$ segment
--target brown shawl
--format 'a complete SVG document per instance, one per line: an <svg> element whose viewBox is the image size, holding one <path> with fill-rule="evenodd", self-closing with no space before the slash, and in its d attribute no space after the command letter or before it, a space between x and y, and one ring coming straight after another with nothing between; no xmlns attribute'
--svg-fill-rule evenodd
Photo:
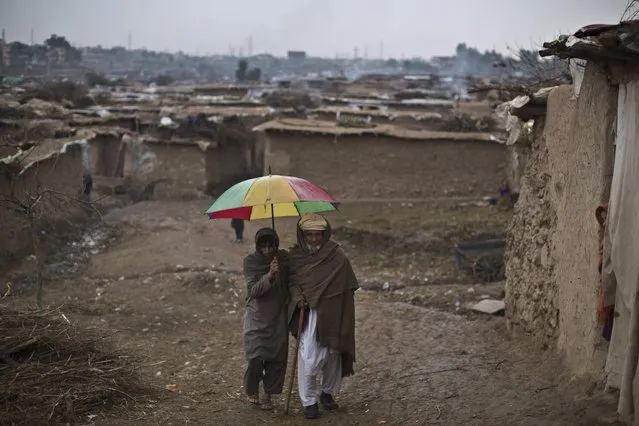
<svg viewBox="0 0 639 426"><path fill-rule="evenodd" d="M339 245L330 239L331 235L331 229L329 224L324 234L324 240L320 251L312 255L308 251L304 242L303 235L298 223L297 232L298 244L292 248L289 254L290 262L290 289L291 301L289 305L289 322L293 319L298 301L304 300L313 309L317 309L318 315L318 338L321 345L332 349L339 350L342 354L342 377L353 374L353 364L355 360L355 320L354 291L359 288L356 276L348 259Z"/></svg>

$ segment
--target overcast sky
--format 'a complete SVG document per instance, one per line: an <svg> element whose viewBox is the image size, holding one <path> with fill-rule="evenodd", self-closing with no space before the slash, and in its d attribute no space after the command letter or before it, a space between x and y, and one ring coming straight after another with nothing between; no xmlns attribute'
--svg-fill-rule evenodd
<svg viewBox="0 0 639 426"><path fill-rule="evenodd" d="M319 0L13 0L0 0L0 27L5 28L7 40L29 42L33 28L35 42L40 43L52 33L65 36L78 45L127 46L130 31L132 47L193 53L228 53L231 47L242 48L246 55L251 35L254 53L271 53L282 56L288 49L306 50L310 56L352 55L356 46L360 56L379 57L382 40L384 57L428 57L451 54L458 42L464 42L481 50L492 49L504 52L510 47L531 48L562 33L570 33L587 24L618 22L628 0Z"/></svg>

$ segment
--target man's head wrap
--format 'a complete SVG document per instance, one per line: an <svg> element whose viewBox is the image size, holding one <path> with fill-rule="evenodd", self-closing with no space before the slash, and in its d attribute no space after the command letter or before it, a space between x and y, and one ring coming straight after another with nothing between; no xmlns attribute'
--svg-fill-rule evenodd
<svg viewBox="0 0 639 426"><path fill-rule="evenodd" d="M303 231L325 231L327 228L327 223L326 219L322 216L318 214L310 213L305 213L299 221L299 228Z"/></svg>

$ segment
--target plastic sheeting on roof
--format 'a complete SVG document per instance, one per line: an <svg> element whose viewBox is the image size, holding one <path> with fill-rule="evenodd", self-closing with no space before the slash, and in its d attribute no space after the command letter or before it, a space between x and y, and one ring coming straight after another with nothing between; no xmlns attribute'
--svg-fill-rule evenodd
<svg viewBox="0 0 639 426"><path fill-rule="evenodd" d="M533 119L525 123L516 116L515 116L510 113L513 108L520 108L524 106L530 101L530 96L519 96L510 101L500 104L495 110L495 115L502 120L505 125L508 136L506 143L507 146L513 145L525 139L526 136L532 132L532 124L534 124Z"/></svg>
<svg viewBox="0 0 639 426"><path fill-rule="evenodd" d="M639 351L639 266L636 261L636 254L639 250L639 223L636 219L639 212L639 192L636 187L639 180L639 129L636 124L636 118L639 111L639 82L632 81L619 85L616 151L610 198L607 228L610 237L612 266L616 279L616 296L614 324L606 368L612 379L618 382L609 384L620 386L620 391L618 411L623 417L639 419L639 413L635 413L635 408L639 407L638 376L637 378Z"/></svg>
<svg viewBox="0 0 639 426"><path fill-rule="evenodd" d="M619 39L626 49L639 53L639 35L635 32L630 32L626 33L622 33L619 35Z"/></svg>
<svg viewBox="0 0 639 426"><path fill-rule="evenodd" d="M44 155L33 155L39 149L41 149L41 144L35 145L29 149L24 151L20 150L15 154L0 159L0 163L8 165L13 164L22 164L22 169L18 175L22 175L25 171L35 164L58 154L64 154L70 146L79 145L84 147L88 146L87 139L79 139L75 140L72 140L65 142L57 149L49 151Z"/></svg>
<svg viewBox="0 0 639 426"><path fill-rule="evenodd" d="M579 97L580 90L583 80L585 72L587 61L580 59L573 59L569 61L569 70L572 78L574 95L575 97Z"/></svg>

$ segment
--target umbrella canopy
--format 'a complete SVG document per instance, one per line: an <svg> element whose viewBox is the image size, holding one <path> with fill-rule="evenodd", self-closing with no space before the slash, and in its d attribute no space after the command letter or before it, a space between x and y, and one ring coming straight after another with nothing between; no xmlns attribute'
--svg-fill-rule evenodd
<svg viewBox="0 0 639 426"><path fill-rule="evenodd" d="M253 220L280 217L300 216L305 213L312 213L333 211L337 210L338 202L324 190L304 179L289 176L275 175L269 175L243 181L231 187L220 196L205 213L212 219L234 219Z"/></svg>

